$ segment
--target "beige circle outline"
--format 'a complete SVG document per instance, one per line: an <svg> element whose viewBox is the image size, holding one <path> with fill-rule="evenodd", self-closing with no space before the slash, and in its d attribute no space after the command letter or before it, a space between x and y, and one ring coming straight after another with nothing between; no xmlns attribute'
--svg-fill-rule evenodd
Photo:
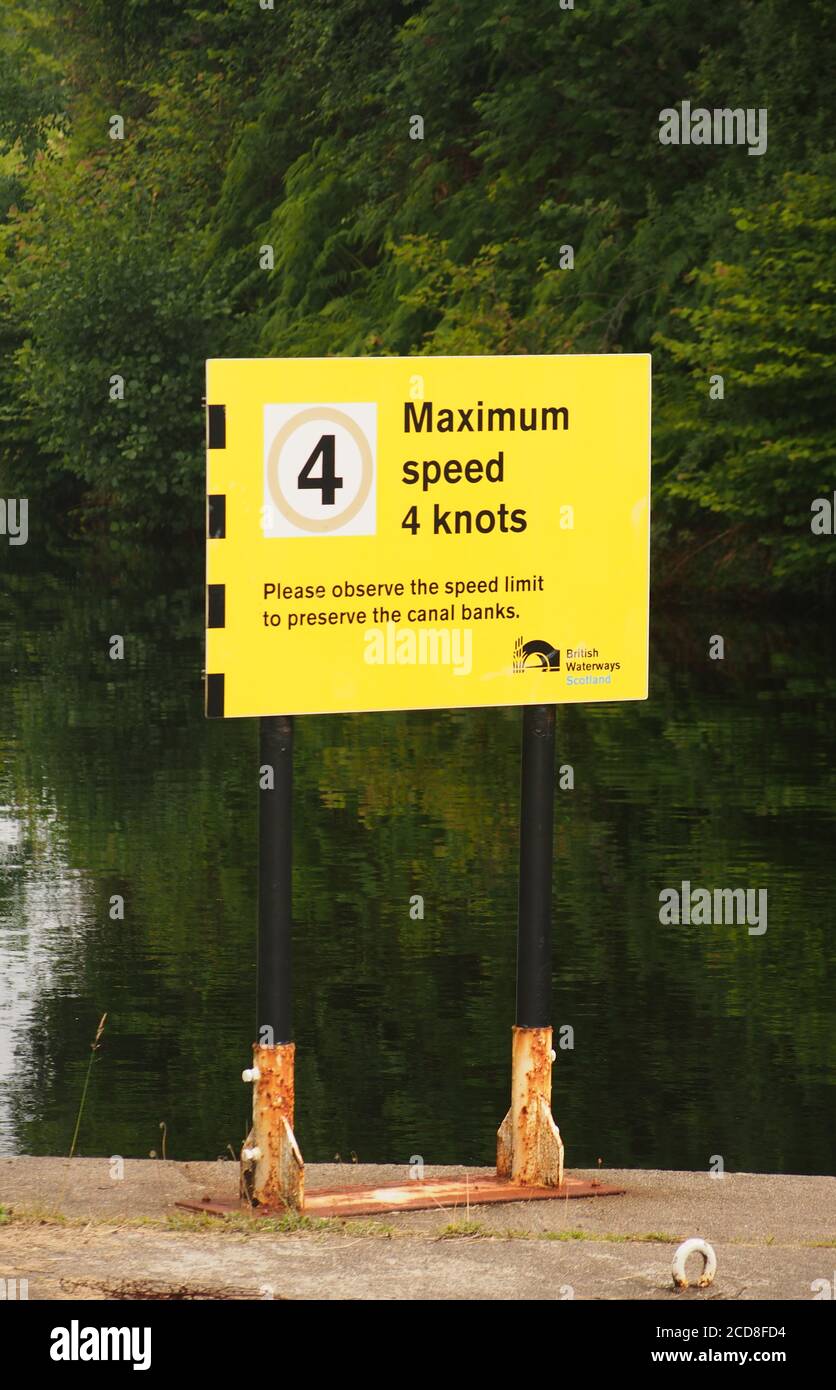
<svg viewBox="0 0 836 1390"><path fill-rule="evenodd" d="M328 407L313 407L294 414L281 429L272 442L267 458L267 481L270 495L275 505L285 518L300 529L317 533L326 533L342 527L356 516L368 498L373 478L373 464L370 446L363 432L354 420L344 412ZM301 426L316 420L321 420L340 425L347 430L358 447L362 466L360 488L352 503L342 512L333 517L319 520L307 517L292 507L281 491L278 469L280 452L291 434Z"/></svg>

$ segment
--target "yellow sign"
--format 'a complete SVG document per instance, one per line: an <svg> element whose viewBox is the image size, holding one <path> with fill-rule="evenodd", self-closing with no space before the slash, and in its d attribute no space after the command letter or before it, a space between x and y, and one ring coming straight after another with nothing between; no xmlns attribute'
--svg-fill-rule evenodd
<svg viewBox="0 0 836 1390"><path fill-rule="evenodd" d="M208 715L243 716L644 699L648 692L650 357L646 355L579 356L446 357L213 360L207 363L208 446L206 694Z"/></svg>

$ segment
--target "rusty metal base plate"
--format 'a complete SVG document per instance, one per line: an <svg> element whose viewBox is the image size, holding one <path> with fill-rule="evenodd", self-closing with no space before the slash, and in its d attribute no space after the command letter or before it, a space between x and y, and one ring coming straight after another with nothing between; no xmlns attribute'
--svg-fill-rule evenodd
<svg viewBox="0 0 836 1390"><path fill-rule="evenodd" d="M411 1180L402 1185L371 1187L348 1186L308 1191L305 1196L303 1215L314 1217L349 1216L408 1210L473 1206L487 1203L544 1200L622 1195L626 1189L597 1182L576 1179L567 1175L561 1187L539 1187L518 1185L492 1176L464 1179ZM248 1212L254 1216L280 1215L286 1209L282 1207L250 1207L236 1200L206 1197L200 1200L183 1200L176 1203L177 1207L219 1216Z"/></svg>

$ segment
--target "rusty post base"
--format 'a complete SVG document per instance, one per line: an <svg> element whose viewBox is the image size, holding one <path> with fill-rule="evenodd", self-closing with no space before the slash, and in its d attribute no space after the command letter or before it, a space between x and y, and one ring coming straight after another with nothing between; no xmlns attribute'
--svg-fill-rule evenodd
<svg viewBox="0 0 836 1390"><path fill-rule="evenodd" d="M521 1186L560 1187L564 1186L564 1146L551 1112L551 1070L553 1058L551 1028L527 1028L515 1026L512 1031L512 1104L497 1133L497 1177Z"/></svg>
<svg viewBox="0 0 836 1390"><path fill-rule="evenodd" d="M253 1045L253 1070L243 1073L244 1080L253 1082L253 1124L241 1153L240 1195L243 1202L252 1207L283 1208L301 1212L304 1204L304 1164L293 1131L294 1107L294 1070L295 1044L287 1043L274 1046Z"/></svg>
<svg viewBox="0 0 836 1390"><path fill-rule="evenodd" d="M551 1112L552 1028L514 1028L512 1055L512 1104L497 1135L497 1176L471 1175L409 1181L403 1184L378 1187L356 1185L316 1190L305 1196L303 1163L293 1133L293 1043L270 1048L254 1046L255 1087L252 1130L242 1153L241 1203L225 1198L181 1199L176 1206L222 1217L248 1207L255 1217L292 1210L315 1216L345 1216L420 1209L470 1208L484 1203L621 1195L625 1188L564 1175L563 1144Z"/></svg>

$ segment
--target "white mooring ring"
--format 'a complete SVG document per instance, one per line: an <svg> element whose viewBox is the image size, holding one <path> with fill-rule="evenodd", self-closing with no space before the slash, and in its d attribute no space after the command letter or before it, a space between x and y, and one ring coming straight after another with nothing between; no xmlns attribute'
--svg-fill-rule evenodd
<svg viewBox="0 0 836 1390"><path fill-rule="evenodd" d="M685 1289L690 1287L685 1268L688 1258L693 1254L699 1254L704 1262L701 1276L697 1281L697 1287L706 1287L712 1283L716 1274L717 1264L716 1254L710 1244L702 1238L695 1237L684 1241L675 1252L672 1264L672 1272L674 1284L677 1289Z"/></svg>

